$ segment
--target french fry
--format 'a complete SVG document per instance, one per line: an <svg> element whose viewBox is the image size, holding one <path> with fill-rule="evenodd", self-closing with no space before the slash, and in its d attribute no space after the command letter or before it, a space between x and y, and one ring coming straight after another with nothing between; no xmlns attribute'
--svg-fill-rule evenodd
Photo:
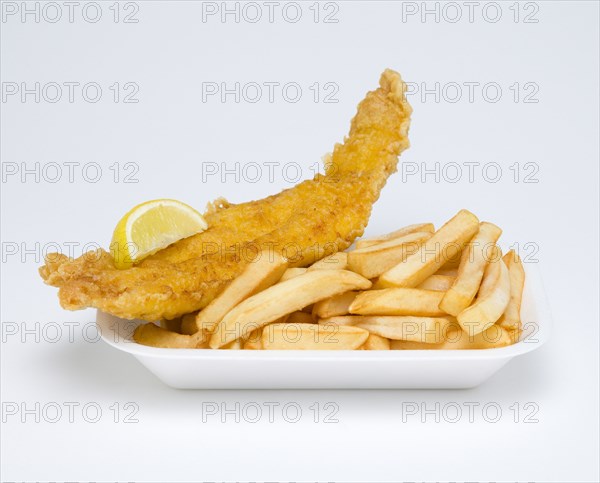
<svg viewBox="0 0 600 483"><path fill-rule="evenodd" d="M437 272L436 270L435 275L446 276L452 277L456 279L458 275L458 268L446 268L442 267Z"/></svg>
<svg viewBox="0 0 600 483"><path fill-rule="evenodd" d="M458 269L462 255L464 251L464 247L463 250L457 253L446 261L446 263L442 266L438 272L455 269Z"/></svg>
<svg viewBox="0 0 600 483"><path fill-rule="evenodd" d="M309 313L301 311L297 311L288 315L285 320L285 323L304 323L302 324L312 323L312 324L316 323L316 319Z"/></svg>
<svg viewBox="0 0 600 483"><path fill-rule="evenodd" d="M476 295L482 280L484 272L490 258L490 247L495 250L495 244L503 231L494 224L486 222L482 222L478 232L468 244L463 251L462 259L458 269L455 281L452 286L445 294L440 304L440 308L449 314L456 316L470 305Z"/></svg>
<svg viewBox="0 0 600 483"><path fill-rule="evenodd" d="M518 334L512 334L518 339L522 327L520 313L525 276L524 269L520 257L511 249L503 258L509 272L510 282L510 299L505 311L497 323L508 330L518 331Z"/></svg>
<svg viewBox="0 0 600 483"><path fill-rule="evenodd" d="M511 341L511 344L515 344L515 343L519 342L520 339L522 334L522 330L520 329L508 329L507 331Z"/></svg>
<svg viewBox="0 0 600 483"><path fill-rule="evenodd" d="M134 332L133 337L136 342L143 345L161 348L196 348L196 344L190 335L184 335L169 331L152 323L145 323L137 327Z"/></svg>
<svg viewBox="0 0 600 483"><path fill-rule="evenodd" d="M371 290L360 293L351 304L348 311L353 314L368 315L402 315L425 316L433 317L447 315L439 307L440 302L444 296L444 292L426 290L411 288L392 288L380 290Z"/></svg>
<svg viewBox="0 0 600 483"><path fill-rule="evenodd" d="M307 269L308 268L301 268L294 267L290 268L287 268L284 273L281 277L279 281L280 282L284 282L282 281L288 280L304 273L306 273Z"/></svg>
<svg viewBox="0 0 600 483"><path fill-rule="evenodd" d="M424 223L420 224L409 225L390 233L376 237L372 237L356 241L355 249L360 249L375 245L379 243L402 237L409 234L419 232L434 233L435 229L433 223Z"/></svg>
<svg viewBox="0 0 600 483"><path fill-rule="evenodd" d="M369 336L365 342L359 349L366 350L390 350L390 340L386 338L373 334L369 334Z"/></svg>
<svg viewBox="0 0 600 483"><path fill-rule="evenodd" d="M445 334L456 322L451 317L434 317L400 316L360 315L352 316L341 316L324 319L319 320L318 325L329 325L352 326L365 329L371 333L383 337L394 340L408 340L426 343L439 343L445 341Z"/></svg>
<svg viewBox="0 0 600 483"><path fill-rule="evenodd" d="M329 298L321 301L314 304L312 313L315 318L324 318L341 315L345 315L349 313L349 307L359 293L355 291L350 291Z"/></svg>
<svg viewBox="0 0 600 483"><path fill-rule="evenodd" d="M445 350L464 350L487 349L504 347L513 344L510 332L496 324L493 324L481 332L470 336L468 333L458 328L453 328L447 333L445 342L441 344L440 349Z"/></svg>
<svg viewBox="0 0 600 483"><path fill-rule="evenodd" d="M352 290L363 290L371 287L371 282L359 275L346 270L309 270L304 274L272 286L248 298L235 307L221 320L211 338L210 343L210 348L218 348L240 337L245 337L250 331L267 324L289 313L300 310L306 306L337 294Z"/></svg>
<svg viewBox="0 0 600 483"><path fill-rule="evenodd" d="M272 324L265 327L263 331L262 340L263 347L268 350L352 350L357 349L365 343L369 336L368 331L354 327L334 326L321 326L314 324L286 324Z"/></svg>
<svg viewBox="0 0 600 483"><path fill-rule="evenodd" d="M427 350L460 349L459 344L460 342L464 343L464 333L457 322L453 318L451 323L446 327L442 335L443 337L438 342L432 343L408 340L391 340L391 350Z"/></svg>
<svg viewBox="0 0 600 483"><path fill-rule="evenodd" d="M393 350L438 350L443 348L445 342L435 343L430 343L414 341L406 340L390 340L390 349Z"/></svg>
<svg viewBox="0 0 600 483"><path fill-rule="evenodd" d="M471 349L487 349L504 347L512 344L513 342L511 335L507 330L496 324L494 324L482 331L471 338L467 337L466 348Z"/></svg>
<svg viewBox="0 0 600 483"><path fill-rule="evenodd" d="M371 333L392 339L410 340L431 343L436 343L444 339L447 327L452 323L451 319L438 317L390 316L365 316L365 320L355 325L355 327L363 328L367 330Z"/></svg>
<svg viewBox="0 0 600 483"><path fill-rule="evenodd" d="M408 256L406 260L401 262L381 275L378 280L377 287L414 287L418 285L435 272L450 259L452 259L477 232L479 228L479 221L475 215L466 210L462 210L444 225L430 238L421 246L418 252Z"/></svg>
<svg viewBox="0 0 600 483"><path fill-rule="evenodd" d="M392 316L362 316L363 320L353 326L367 330L371 333L390 339L399 340L411 340L419 342L436 343L445 340L445 332L452 323L452 319L439 317Z"/></svg>
<svg viewBox="0 0 600 483"><path fill-rule="evenodd" d="M245 338L235 339L241 341L242 349L246 350L262 350L262 333L264 328L262 326L252 330ZM273 323L284 323L288 321L292 314L288 314L274 321ZM210 339L210 335L209 333L208 339ZM231 343L227 344L231 346ZM208 347L208 341L207 344Z"/></svg>
<svg viewBox="0 0 600 483"><path fill-rule="evenodd" d="M368 247L354 250L348 253L348 265L349 269L358 273L369 279L377 277L399 263L403 262L408 256L417 252L422 244L433 235L430 233L424 233L419 232L409 234L373 245Z"/></svg>
<svg viewBox="0 0 600 483"><path fill-rule="evenodd" d="M420 289L439 291L445 292L451 287L456 277L445 275L440 275L434 274L429 277L419 285L416 287Z"/></svg>
<svg viewBox="0 0 600 483"><path fill-rule="evenodd" d="M491 326L482 332L470 337L467 333L462 330L459 325L453 323L446 331L445 338L442 342L436 343L429 343L401 340L391 340L391 350L462 350L485 349L504 347L513 343L510 332L496 325Z"/></svg>
<svg viewBox="0 0 600 483"><path fill-rule="evenodd" d="M329 270L333 269L346 270L348 267L347 262L347 258L348 254L345 252L337 252L328 256L327 256L308 267L308 271L317 270Z"/></svg>
<svg viewBox="0 0 600 483"><path fill-rule="evenodd" d="M243 350L263 350L262 343L262 335L263 329L262 327L252 331L247 338L243 343Z"/></svg>
<svg viewBox="0 0 600 483"><path fill-rule="evenodd" d="M195 334L199 330L196 324L196 320L197 312L186 314L186 315L182 316L181 321L181 333L189 335Z"/></svg>
<svg viewBox="0 0 600 483"><path fill-rule="evenodd" d="M468 335L472 336L485 330L489 327L497 322L504 312L510 300L510 276L507 268L502 258L489 262L485 270L477 298L473 304L458 314L457 319L461 327Z"/></svg>
<svg viewBox="0 0 600 483"><path fill-rule="evenodd" d="M321 325L335 325L352 326L358 324L362 320L361 316L353 315L347 315L343 316L334 316L326 318L318 319L317 323Z"/></svg>
<svg viewBox="0 0 600 483"><path fill-rule="evenodd" d="M186 332L182 332L182 317L179 317L171 320L161 320L160 323L160 327L161 327L172 332L180 333L181 334Z"/></svg>
<svg viewBox="0 0 600 483"><path fill-rule="evenodd" d="M233 308L249 296L262 291L279 281L287 268L287 260L282 256L269 250L265 250L259 254L256 261L249 263L240 275L227 286L224 291L202 310L198 314L196 318L196 327L212 333L215 328Z"/></svg>

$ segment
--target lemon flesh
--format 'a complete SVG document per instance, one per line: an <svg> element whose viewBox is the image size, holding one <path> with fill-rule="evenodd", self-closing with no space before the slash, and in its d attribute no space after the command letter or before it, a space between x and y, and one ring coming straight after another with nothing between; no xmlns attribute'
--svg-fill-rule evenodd
<svg viewBox="0 0 600 483"><path fill-rule="evenodd" d="M206 230L208 226L206 221L202 215L188 205L175 200L165 199L159 199L146 202L136 206L125 215L118 223L114 231L110 248L116 267L120 269L129 268L135 263L175 242Z"/></svg>

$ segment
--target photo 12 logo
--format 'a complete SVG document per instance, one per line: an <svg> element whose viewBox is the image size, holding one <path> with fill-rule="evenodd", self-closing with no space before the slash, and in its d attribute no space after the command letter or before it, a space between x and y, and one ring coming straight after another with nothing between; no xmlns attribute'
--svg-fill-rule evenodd
<svg viewBox="0 0 600 483"><path fill-rule="evenodd" d="M406 82L406 96L409 101L424 103L446 103L450 104L463 103L471 104L481 102L489 104L495 104L503 100L517 104L536 104L540 102L539 98L540 86L537 82L529 81L500 82L488 80L486 81L463 80L459 81L436 81Z"/></svg>
<svg viewBox="0 0 600 483"><path fill-rule="evenodd" d="M139 22L139 15L140 6L138 2L103 1L97 2L61 1L35 1L31 2L19 1L2 1L0 5L1 9L1 23L17 22L42 24L79 23L95 24L101 22L106 22L128 24L135 24Z"/></svg>
<svg viewBox="0 0 600 483"><path fill-rule="evenodd" d="M503 21L518 24L535 24L539 22L540 5L536 2L505 1L497 2L464 1L460 2L450 1L445 2L435 1L401 1L401 23L418 22L422 23L471 24L479 22L493 24Z"/></svg>
<svg viewBox="0 0 600 483"><path fill-rule="evenodd" d="M307 22L327 24L335 24L339 22L340 5L336 2L322 2L318 1L312 2L280 2L276 1L258 2L206 2L201 2L202 14L202 23L214 22L239 24L244 23L249 24L266 23L270 24L277 23L283 23L294 24L302 21Z"/></svg>
<svg viewBox="0 0 600 483"><path fill-rule="evenodd" d="M86 423L95 424L101 422L126 423L124 424L139 423L138 414L140 409L138 404L134 402L121 403L117 402L110 404L105 403L101 404L94 401L79 402L75 401L47 401L43 402L37 401L33 402L17 401L2 401L2 424L10 423L34 424L47 423L53 424L60 423Z"/></svg>
<svg viewBox="0 0 600 483"><path fill-rule="evenodd" d="M4 321L0 324L2 344L16 343L21 344L61 344L65 343L74 344L94 344L102 341L102 336L109 337L116 342L120 341L119 336L123 336L123 343L132 343L132 337L138 323L134 321L116 321L111 324L108 331L103 333L102 329L96 322L64 321Z"/></svg>
<svg viewBox="0 0 600 483"><path fill-rule="evenodd" d="M251 104L284 102L290 104L295 104L305 99L314 103L333 104L340 102L337 96L340 88L338 84L330 81L320 82L272 81L226 82L206 81L201 83L202 103L216 102L225 103L246 103Z"/></svg>
<svg viewBox="0 0 600 483"><path fill-rule="evenodd" d="M250 402L244 403L236 402L232 405L222 402L203 402L201 406L202 423L216 421L224 424L229 422L238 423L249 423L253 424L261 422L274 423L284 422L294 424L304 420L315 423L324 423L328 424L339 423L337 416L340 409L338 404L334 402L319 403L315 402L309 405L291 401L286 403L275 402Z"/></svg>
<svg viewBox="0 0 600 483"><path fill-rule="evenodd" d="M38 322L40 321L33 322L29 321L25 322L3 321L1 325L2 343L5 344L11 341L27 344L33 343L38 344L44 343L55 344L64 341L70 343L75 343L82 340L88 343L98 343L101 339L101 330L95 322L86 322L66 321L58 322L54 321Z"/></svg>
<svg viewBox="0 0 600 483"><path fill-rule="evenodd" d="M430 422L455 424L461 422L476 423L481 422L493 424L497 423L506 418L515 423L539 423L538 415L540 408L536 402L529 402L523 403L515 402L507 406L494 401L484 402L451 402L443 403L437 402L432 404L425 402L408 401L401 404L402 423L415 422L426 423Z"/></svg>
<svg viewBox="0 0 600 483"><path fill-rule="evenodd" d="M126 184L133 183L138 183L139 164L134 162L115 162L103 167L105 163L91 162L77 162L73 161L57 162L52 161L44 162L16 162L6 161L1 164L2 183L37 183L47 183L51 184L62 183L89 183L94 184L105 181L117 184L122 183Z"/></svg>
<svg viewBox="0 0 600 483"><path fill-rule="evenodd" d="M282 181L288 184L294 185L304 179L312 178L323 171L324 163L316 162L309 166L293 161L284 162L276 161L268 161L260 162L250 161L242 162L238 161L229 162L203 161L200 166L201 179L203 183L212 182L219 182L223 184L236 183L253 183L264 182L273 183ZM325 163L331 176L327 178L327 182L336 182L334 175L337 171L337 166Z"/></svg>
<svg viewBox="0 0 600 483"><path fill-rule="evenodd" d="M43 103L53 104L60 103L72 103L84 102L88 104L95 104L101 101L124 104L137 104L139 100L138 95L140 88L136 82L115 82L102 84L94 81L83 82L77 81L23 82L7 81L1 83L1 96L3 104L12 103L34 103L38 104Z"/></svg>
<svg viewBox="0 0 600 483"><path fill-rule="evenodd" d="M516 161L507 166L494 161L481 162L477 161L422 162L404 161L399 166L400 175L403 183L413 182L428 183L446 183L450 184L463 183L473 184L482 182L494 184L504 181L516 184L536 184L540 182L539 174L541 166L536 162L529 161L523 162Z"/></svg>

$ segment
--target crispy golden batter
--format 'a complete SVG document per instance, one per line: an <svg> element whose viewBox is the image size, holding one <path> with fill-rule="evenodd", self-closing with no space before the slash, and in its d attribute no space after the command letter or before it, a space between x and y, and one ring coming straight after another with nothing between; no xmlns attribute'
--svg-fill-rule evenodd
<svg viewBox="0 0 600 483"><path fill-rule="evenodd" d="M111 256L103 250L88 253L74 260L59 254L50 254L40 272L46 283L58 287L61 306L70 310L94 307L123 318L149 320L169 319L203 308L233 279L261 248L270 248L287 256L292 266L305 266L330 253L347 248L364 230L369 218L371 209L387 179L396 169L398 155L409 146L408 137L411 109L404 96L405 86L397 72L387 70L381 75L380 88L366 95L352 121L349 135L343 144L337 144L327 164L325 173L273 196L237 205L231 205L221 199L210 205L205 216L210 228L202 233L180 241L149 257L133 268L122 270L116 269Z"/></svg>

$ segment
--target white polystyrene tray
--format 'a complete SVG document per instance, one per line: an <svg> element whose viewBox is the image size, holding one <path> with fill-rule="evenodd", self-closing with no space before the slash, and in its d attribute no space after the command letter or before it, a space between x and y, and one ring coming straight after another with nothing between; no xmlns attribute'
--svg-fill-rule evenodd
<svg viewBox="0 0 600 483"><path fill-rule="evenodd" d="M103 339L117 349L130 353L163 382L171 387L186 389L273 389L296 388L467 388L481 384L513 358L537 349L547 340L551 326L550 314L537 267L526 264L526 279L522 306L523 336L519 342L511 346L487 350L345 351L282 351L179 349L154 348L134 343L131 338L132 330L143 321L124 320L98 311L97 322Z"/></svg>

